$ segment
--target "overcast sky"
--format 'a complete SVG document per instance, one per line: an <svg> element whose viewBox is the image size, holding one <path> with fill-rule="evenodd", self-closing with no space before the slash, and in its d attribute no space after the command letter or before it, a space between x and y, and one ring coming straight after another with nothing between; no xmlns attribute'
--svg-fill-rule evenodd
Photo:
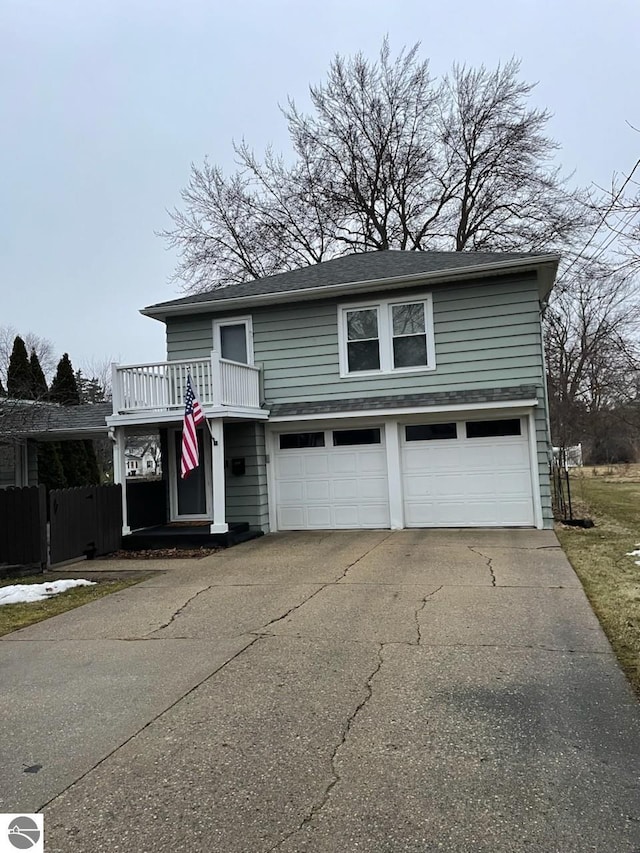
<svg viewBox="0 0 640 853"><path fill-rule="evenodd" d="M533 102L554 112L549 132L563 146L558 159L581 185L610 182L612 172L628 170L639 156L640 138L625 122L640 126L640 4L635 0L462 0L454 5L426 0L233 0L181 0L0 0L0 323L51 338L58 354L68 351L75 366L109 357L130 364L164 359L163 325L138 314L140 307L180 295L168 280L176 261L155 232L171 225L165 210L179 203L179 191L188 181L190 162L201 163L204 156L230 170L233 166L231 140L244 137L259 151L268 143L286 150L286 131L277 106L290 94L305 105L308 83L322 80L332 56L362 51L373 58L387 32L394 52L419 40L436 76L447 71L454 61L492 66L515 55L522 60L522 78L538 82Z"/></svg>

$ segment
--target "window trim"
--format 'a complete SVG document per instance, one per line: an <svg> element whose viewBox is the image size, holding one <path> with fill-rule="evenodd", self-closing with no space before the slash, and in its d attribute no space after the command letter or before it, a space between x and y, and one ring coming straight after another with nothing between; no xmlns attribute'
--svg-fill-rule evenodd
<svg viewBox="0 0 640 853"><path fill-rule="evenodd" d="M348 379L385 375L410 374L430 372L436 370L433 317L433 307L432 294L428 291L402 297L397 297L338 304L339 374L341 378ZM427 357L427 364L404 367L393 367L393 306L422 303L424 307ZM378 316L378 335L380 358L380 368L375 370L357 371L348 371L348 346L347 315L350 310L376 309Z"/></svg>
<svg viewBox="0 0 640 853"><path fill-rule="evenodd" d="M221 336L220 331L222 326L244 325L246 338L247 350L247 364L253 367L254 363L253 332L252 315L244 315L221 318L213 320L213 349L223 358L221 350ZM243 362L232 362L241 364Z"/></svg>

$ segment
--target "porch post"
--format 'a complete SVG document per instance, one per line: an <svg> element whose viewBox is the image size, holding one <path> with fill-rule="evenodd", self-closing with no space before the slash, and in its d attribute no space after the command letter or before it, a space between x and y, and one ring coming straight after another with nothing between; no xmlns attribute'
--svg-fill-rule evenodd
<svg viewBox="0 0 640 853"><path fill-rule="evenodd" d="M122 529L122 536L130 534L131 530L128 524L127 497L126 490L126 470L125 447L125 427L115 427L113 430L113 458L114 484L120 484L122 488L122 516L123 520Z"/></svg>
<svg viewBox="0 0 640 853"><path fill-rule="evenodd" d="M208 420L212 444L211 449L212 480L213 521L210 526L210 533L228 533L228 525L226 521L225 490L224 445L223 420L218 418Z"/></svg>

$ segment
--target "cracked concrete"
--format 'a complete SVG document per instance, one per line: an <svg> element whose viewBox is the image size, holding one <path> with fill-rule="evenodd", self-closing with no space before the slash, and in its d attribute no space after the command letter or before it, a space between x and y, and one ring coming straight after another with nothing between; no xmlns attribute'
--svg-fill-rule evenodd
<svg viewBox="0 0 640 853"><path fill-rule="evenodd" d="M185 849L214 853L333 853L337 850L395 851L460 850L513 853L535 850L581 853L585 848L630 853L640 847L637 815L640 756L640 713L574 575L551 533L535 531L422 531L285 534L268 537L201 560L179 561L140 585L0 640L4 691L0 694L0 803L4 812L44 809L48 853L108 853L125 847L153 853ZM23 772L40 763L39 773Z"/></svg>
<svg viewBox="0 0 640 853"><path fill-rule="evenodd" d="M469 550L473 553L483 558L486 562L486 566L489 572L492 587L496 587L496 576L493 567L493 558L481 553L481 552L472 546L468 546Z"/></svg>

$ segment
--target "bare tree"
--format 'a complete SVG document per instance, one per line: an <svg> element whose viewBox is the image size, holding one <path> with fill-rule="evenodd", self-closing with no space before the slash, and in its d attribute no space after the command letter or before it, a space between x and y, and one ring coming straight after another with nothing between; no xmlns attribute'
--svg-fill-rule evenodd
<svg viewBox="0 0 640 853"><path fill-rule="evenodd" d="M573 267L554 295L545 318L545 344L547 363L551 426L554 443L565 447L585 439L593 449L598 445L606 453L607 433L610 446L618 444L629 423L628 414L640 402L640 348L636 331L640 320L640 301L634 282L630 277L603 264L585 263Z"/></svg>
<svg viewBox="0 0 640 853"><path fill-rule="evenodd" d="M590 222L584 194L571 189L553 160L557 145L545 134L549 113L527 106L534 85L519 80L520 65L515 59L493 70L456 66L441 82L432 78L427 61L418 59L419 43L393 58L386 39L375 62L360 54L347 59L337 55L330 65L326 81L310 88L312 112L304 112L290 99L282 112L288 126L293 152L292 163L268 150L260 160L245 141L234 147L239 169L228 178L217 165L192 166L190 182L182 193L183 207L171 213L174 227L163 235L181 257L175 276L187 292L197 292L312 264L340 254L377 249L444 249L547 250L571 244Z"/></svg>
<svg viewBox="0 0 640 853"><path fill-rule="evenodd" d="M83 361L79 372L83 374L83 381L90 386L90 390L89 399L83 400L86 402L99 402L112 400L112 363L117 360L111 356L101 358L93 358Z"/></svg>
<svg viewBox="0 0 640 853"><path fill-rule="evenodd" d="M592 205L599 217L602 228L598 229L598 250L603 253L609 250L616 256L620 268L632 273L640 273L640 160L639 158L627 173L613 175L610 188L606 190L599 188L599 195L592 197ZM602 240L600 233L604 230L606 234Z"/></svg>

